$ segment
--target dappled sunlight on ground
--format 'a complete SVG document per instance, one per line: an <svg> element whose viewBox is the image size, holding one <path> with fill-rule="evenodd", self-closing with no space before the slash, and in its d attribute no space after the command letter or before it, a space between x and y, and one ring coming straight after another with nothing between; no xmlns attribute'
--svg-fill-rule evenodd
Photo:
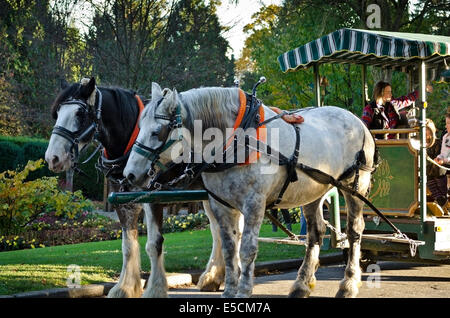
<svg viewBox="0 0 450 318"><path fill-rule="evenodd" d="M73 273L69 267L65 265L33 264L10 264L0 266L0 295L5 294L12 294L22 292L25 290L29 291L53 288L62 288L67 287L68 279ZM100 282L112 281L115 272L111 270L106 270L102 267L98 266L79 266L80 271L81 285L90 284Z"/></svg>

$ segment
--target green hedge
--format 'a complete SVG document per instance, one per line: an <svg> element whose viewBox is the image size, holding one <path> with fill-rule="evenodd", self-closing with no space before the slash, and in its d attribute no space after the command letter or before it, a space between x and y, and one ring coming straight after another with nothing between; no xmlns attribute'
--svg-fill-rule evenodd
<svg viewBox="0 0 450 318"><path fill-rule="evenodd" d="M45 157L45 152L48 145L48 140L21 136L17 137L4 136L0 136L0 172L7 170L23 169L29 160L37 160ZM88 178L82 175L74 175L74 184L73 191L82 190L84 196L92 200L103 200L103 174L98 177L99 181L97 184L97 173L95 165L98 155L89 162L80 168L90 177ZM65 182L65 173L56 174L50 171L46 164L45 167L32 172L28 177L28 180L34 180L46 176L58 176L61 182ZM80 156L80 162L86 159L95 148L94 146L89 146L86 152Z"/></svg>
<svg viewBox="0 0 450 318"><path fill-rule="evenodd" d="M85 164L80 166L80 169L90 177L87 177L81 174L79 175L75 175L73 184L74 190L81 190L86 197L90 199L99 201L103 200L103 192L104 176L94 168L100 154L98 152L89 162ZM87 159L92 153L96 147L90 145L80 156L80 163Z"/></svg>
<svg viewBox="0 0 450 318"><path fill-rule="evenodd" d="M1 152L0 161L0 171L9 170L13 170L24 162L24 153L23 149L19 146L13 143L6 141L0 141L0 154Z"/></svg>

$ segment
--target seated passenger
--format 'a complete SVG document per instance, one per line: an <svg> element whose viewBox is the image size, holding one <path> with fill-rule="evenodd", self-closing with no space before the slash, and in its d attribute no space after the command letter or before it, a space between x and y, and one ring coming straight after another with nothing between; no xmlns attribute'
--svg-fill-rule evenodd
<svg viewBox="0 0 450 318"><path fill-rule="evenodd" d="M439 155L434 159L438 164L443 165L450 167L450 112L447 111L446 118L446 130L447 130L446 134L442 137L442 141L441 148ZM448 188L450 185L450 175L449 171L446 172L447 178L447 192L449 192Z"/></svg>
<svg viewBox="0 0 450 318"><path fill-rule="evenodd" d="M445 171L437 166L431 163L427 162L426 168L427 178L427 187L430 194L427 198L427 201L431 202L435 201L437 203L443 208L445 208L447 200L447 179L445 175ZM426 128L426 135L427 155L431 158L436 158L441 151L441 143L440 139L436 137L436 128L434 123L431 119L427 119Z"/></svg>
<svg viewBox="0 0 450 318"><path fill-rule="evenodd" d="M374 87L373 96L373 101L365 106L363 110L362 119L363 121L369 129L391 129L396 128L400 120L399 111L411 105L418 97L418 91L414 91L406 96L392 99L392 88L390 84L380 80ZM383 139L383 135L377 135L376 138ZM390 135L389 138L394 137Z"/></svg>
<svg viewBox="0 0 450 318"><path fill-rule="evenodd" d="M446 129L447 131L445 135L443 136L442 141L441 149L439 154L435 159L436 162L441 165L449 165L450 163L450 113L447 112L446 117Z"/></svg>

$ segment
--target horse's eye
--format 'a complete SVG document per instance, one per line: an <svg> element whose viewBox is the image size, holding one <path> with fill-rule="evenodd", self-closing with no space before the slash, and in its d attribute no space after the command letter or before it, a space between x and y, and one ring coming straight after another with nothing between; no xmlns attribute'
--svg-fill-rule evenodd
<svg viewBox="0 0 450 318"><path fill-rule="evenodd" d="M161 127L158 127L156 130L151 133L151 136L159 136L159 135L161 131Z"/></svg>

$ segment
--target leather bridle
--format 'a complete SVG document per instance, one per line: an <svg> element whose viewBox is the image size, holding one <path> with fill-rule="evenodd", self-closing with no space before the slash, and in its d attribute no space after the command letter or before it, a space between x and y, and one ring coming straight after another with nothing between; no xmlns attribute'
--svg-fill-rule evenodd
<svg viewBox="0 0 450 318"><path fill-rule="evenodd" d="M149 171L149 176L153 176L150 173L154 172L154 168L155 164L159 166L165 172L168 168L160 160L160 154L167 150L169 148L177 141L182 140L182 135L180 130L182 126L181 109L181 105L182 104L178 103L175 113L170 116L159 114L155 114L154 118L169 121L168 125L162 127L158 134L158 138L162 143L160 147L154 148L149 147L140 142L136 140L133 146L132 151L134 151L146 158L151 162L151 167ZM179 133L177 139L173 139L167 140L173 129L178 129ZM157 108L161 103L164 98L161 98L158 102L155 108L155 113Z"/></svg>
<svg viewBox="0 0 450 318"><path fill-rule="evenodd" d="M94 105L90 105L80 99L70 99L60 104L60 106L67 105L76 105L80 106L83 112L87 114L91 114L91 107L95 109L95 116L92 123L88 127L83 130L71 131L61 126L54 126L52 133L60 136L67 140L71 145L69 150L71 154L72 164L72 168L77 169L78 161L80 152L89 144L87 143L80 151L79 147L79 143L88 136L94 131L94 135L100 133L99 132L99 127L101 115L102 105L102 95L100 90L96 87L96 92L98 95L97 103L97 107ZM89 161L93 156L92 154L85 162ZM99 146L94 153L94 154L99 150ZM97 137L93 136L92 140Z"/></svg>

